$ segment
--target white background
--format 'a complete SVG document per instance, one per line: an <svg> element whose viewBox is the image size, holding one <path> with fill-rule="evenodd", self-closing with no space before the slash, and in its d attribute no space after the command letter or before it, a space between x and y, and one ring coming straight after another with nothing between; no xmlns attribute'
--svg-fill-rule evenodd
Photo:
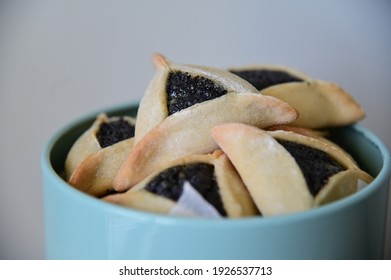
<svg viewBox="0 0 391 280"><path fill-rule="evenodd" d="M75 261L70 260L34 261L25 261L5 260L0 263L0 278L9 280L32 279L49 279L64 280L75 279L114 280L131 279L135 280L168 279L195 279L199 280L208 279L233 279L237 280L262 279L284 280L292 278L304 280L313 280L315 274L317 279L322 280L335 279L337 275L341 279L389 279L390 274L389 262L381 260L377 261L369 261L360 266L357 261L353 260L342 261L338 260L319 260L315 261L301 260L297 261L283 260L188 260L136 260L128 261L124 260L106 261L97 260ZM227 268L231 268L227 276ZM157 271L164 275L156 275Z"/></svg>
<svg viewBox="0 0 391 280"><path fill-rule="evenodd" d="M139 100L154 72L150 59L152 53L158 51L177 62L223 67L238 66L251 63L269 63L284 64L298 69L314 77L334 82L342 86L363 106L368 115L362 124L376 133L391 148L390 120L391 90L391 0L278 1L209 1L205 0L189 1L62 0L4 1L0 3L0 247L0 259L42 259L44 254L42 191L39 158L44 144L55 131L76 118L105 107Z"/></svg>

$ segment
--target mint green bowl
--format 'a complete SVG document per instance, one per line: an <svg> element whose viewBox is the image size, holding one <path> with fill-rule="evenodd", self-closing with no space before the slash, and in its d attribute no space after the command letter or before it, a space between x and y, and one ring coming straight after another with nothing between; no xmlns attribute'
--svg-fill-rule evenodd
<svg viewBox="0 0 391 280"><path fill-rule="evenodd" d="M57 132L47 143L42 154L41 161L44 196L46 258L51 259L381 259L384 255L387 207L390 177L390 154L384 144L369 130L359 125L332 130L333 139L351 153L360 166L376 178L370 185L353 195L330 204L309 211L277 217L212 220L183 218L166 216L134 210L110 204L83 193L67 184L61 177L65 158L71 146L81 133L85 131L96 117L96 112L74 122ZM137 105L127 105L105 110L110 115L137 115Z"/></svg>

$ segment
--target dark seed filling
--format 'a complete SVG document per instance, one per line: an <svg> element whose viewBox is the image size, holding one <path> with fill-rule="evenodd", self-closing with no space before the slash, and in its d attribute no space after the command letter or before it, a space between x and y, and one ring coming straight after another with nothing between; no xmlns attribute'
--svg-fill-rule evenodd
<svg viewBox="0 0 391 280"><path fill-rule="evenodd" d="M189 107L193 105L219 97L227 93L227 90L226 90L209 79L204 77L198 76L192 77L188 72L175 71L177 72L170 72L168 78L166 85L167 99L167 106L169 115Z"/></svg>
<svg viewBox="0 0 391 280"><path fill-rule="evenodd" d="M177 201L182 193L184 182L188 181L203 197L207 201L216 208L216 209L222 216L226 216L227 214L224 208L219 191L218 185L214 173L214 167L212 164L200 163L195 163L193 164L176 166L165 170L155 177L152 181L148 183L145 189L151 192L168 198L172 200Z"/></svg>
<svg viewBox="0 0 391 280"><path fill-rule="evenodd" d="M345 170L338 162L333 159L326 153L320 150L313 148L300 144L289 141L281 140L277 141L293 156L300 168L304 176L310 191L313 196L316 196L321 189L327 182L331 176L344 170Z"/></svg>
<svg viewBox="0 0 391 280"><path fill-rule="evenodd" d="M240 71L231 71L232 73L237 75L251 84L258 90L262 90L268 87L279 84L291 82L299 82L304 80L297 77L291 75L283 71L271 70L244 70Z"/></svg>
<svg viewBox="0 0 391 280"><path fill-rule="evenodd" d="M118 120L107 122L109 123L102 123L100 126L96 136L99 143L102 148L110 146L123 140L130 138L134 136L135 129L134 125L133 125L128 122L123 118L119 118Z"/></svg>

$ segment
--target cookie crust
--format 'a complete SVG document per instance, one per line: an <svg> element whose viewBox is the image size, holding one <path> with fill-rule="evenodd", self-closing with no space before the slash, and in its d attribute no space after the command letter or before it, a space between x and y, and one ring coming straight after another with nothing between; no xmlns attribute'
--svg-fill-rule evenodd
<svg viewBox="0 0 391 280"><path fill-rule="evenodd" d="M290 131L265 131L252 126L239 123L230 123L214 127L212 131L213 138L228 156L239 173L252 196L258 208L264 216L268 216L292 213L306 210L318 205L324 204L343 197L357 191L357 178L369 183L374 179L357 166L355 162L336 146L329 145L327 142ZM301 171L294 159L284 147L278 143L276 139L286 140L294 142L323 151L344 167L346 171L340 172L332 176L318 194L314 198L311 194Z"/></svg>
<svg viewBox="0 0 391 280"><path fill-rule="evenodd" d="M160 124L147 133L140 141L136 143L126 162L122 166L114 182L114 189L121 192L128 189L142 180L154 171L179 158L193 154L201 154L210 153L218 148L210 133L210 129L216 125L228 122L239 122L248 124L263 128L278 124L289 123L297 118L297 112L284 102L269 96L265 96L255 93L229 93L216 99L204 102L183 110L167 118Z"/></svg>
<svg viewBox="0 0 391 280"><path fill-rule="evenodd" d="M169 163L151 174L142 181L124 193L116 194L105 197L103 200L133 208L167 214L171 211L177 202L150 192L145 189L146 185L156 176L163 171L171 167L197 163L206 163L214 165L214 174L217 181L222 202L228 217L236 218L246 216L258 215L259 213L254 203L240 177L226 155L220 149L210 154L200 155L192 155L181 158Z"/></svg>
<svg viewBox="0 0 391 280"><path fill-rule="evenodd" d="M66 174L68 182L73 186L86 193L99 197L105 195L113 190L112 184L114 179L123 163L127 158L133 147L134 137L129 138L109 146L102 148L99 144L96 136L101 124L118 120L119 117L109 117L104 114L100 114L92 125L75 143L68 155L65 166ZM133 126L135 123L135 119L124 115L123 119Z"/></svg>

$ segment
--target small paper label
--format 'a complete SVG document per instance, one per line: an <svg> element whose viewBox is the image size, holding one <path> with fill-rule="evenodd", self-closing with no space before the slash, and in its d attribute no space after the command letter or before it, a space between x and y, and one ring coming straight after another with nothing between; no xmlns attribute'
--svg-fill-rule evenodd
<svg viewBox="0 0 391 280"><path fill-rule="evenodd" d="M186 181L183 186L183 191L176 204L171 211L170 215L182 216L191 217L198 217L217 218L221 218L221 216L218 212L209 202L205 200L199 192L194 189L190 183Z"/></svg>

